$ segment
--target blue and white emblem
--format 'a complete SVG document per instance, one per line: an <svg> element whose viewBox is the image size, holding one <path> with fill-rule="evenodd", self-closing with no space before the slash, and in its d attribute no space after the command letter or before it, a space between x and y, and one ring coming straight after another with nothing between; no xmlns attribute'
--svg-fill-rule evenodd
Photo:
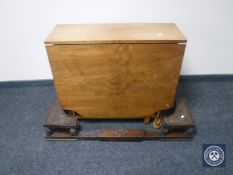
<svg viewBox="0 0 233 175"><path fill-rule="evenodd" d="M203 154L204 162L203 161L205 167L205 165L215 167L220 166L224 163L225 166L225 144L224 147L224 151L221 147L223 146L221 145L203 145L203 148L206 148L202 151L204 151L204 156Z"/></svg>

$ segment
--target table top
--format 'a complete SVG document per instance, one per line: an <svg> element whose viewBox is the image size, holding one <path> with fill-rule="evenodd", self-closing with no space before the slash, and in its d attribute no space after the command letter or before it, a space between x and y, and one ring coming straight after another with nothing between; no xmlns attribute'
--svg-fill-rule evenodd
<svg viewBox="0 0 233 175"><path fill-rule="evenodd" d="M179 29L174 23L136 23L114 24L108 23L110 24L59 24L55 26L55 27L45 40L45 44L90 44L111 43L186 43L186 38Z"/></svg>

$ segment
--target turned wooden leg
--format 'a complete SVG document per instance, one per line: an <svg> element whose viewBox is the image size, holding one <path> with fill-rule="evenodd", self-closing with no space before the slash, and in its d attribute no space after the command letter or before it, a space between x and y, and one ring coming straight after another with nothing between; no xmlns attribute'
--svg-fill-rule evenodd
<svg viewBox="0 0 233 175"><path fill-rule="evenodd" d="M189 135L193 135L194 133L194 128L190 128L185 132Z"/></svg>
<svg viewBox="0 0 233 175"><path fill-rule="evenodd" d="M154 128L159 129L161 126L161 119L160 112L157 112L154 120L153 123Z"/></svg>
<svg viewBox="0 0 233 175"><path fill-rule="evenodd" d="M53 133L53 129L48 127L46 127L45 130L47 136L51 136Z"/></svg>
<svg viewBox="0 0 233 175"><path fill-rule="evenodd" d="M70 128L69 132L70 130L70 135L73 136L77 135L77 128Z"/></svg>
<svg viewBox="0 0 233 175"><path fill-rule="evenodd" d="M147 117L145 118L144 119L144 124L146 125L150 124L150 121L151 117Z"/></svg>

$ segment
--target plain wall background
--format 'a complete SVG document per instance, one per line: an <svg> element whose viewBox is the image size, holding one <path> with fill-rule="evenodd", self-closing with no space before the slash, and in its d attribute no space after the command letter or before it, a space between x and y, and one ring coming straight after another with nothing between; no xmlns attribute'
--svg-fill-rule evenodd
<svg viewBox="0 0 233 175"><path fill-rule="evenodd" d="M233 74L233 0L134 0L22 0L18 1L12 0L1 0L0 3L0 63L0 81L19 80L50 79L52 77L46 53L43 42L46 36L56 24L75 23L99 23L158 22L172 22L176 23L188 39L188 42L181 73L184 75L203 74Z"/></svg>

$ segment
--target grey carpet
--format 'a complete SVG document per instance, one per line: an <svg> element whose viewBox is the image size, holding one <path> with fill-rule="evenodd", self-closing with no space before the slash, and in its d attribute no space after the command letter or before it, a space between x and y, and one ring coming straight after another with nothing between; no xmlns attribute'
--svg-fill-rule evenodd
<svg viewBox="0 0 233 175"><path fill-rule="evenodd" d="M190 106L198 128L198 133L192 141L155 141L133 142L110 142L88 141L51 142L44 140L44 131L42 127L42 120L47 114L49 107L56 97L54 87L49 84L45 84L38 86L20 86L16 87L12 86L0 88L0 174L36 174L40 175L49 174L60 175L58 174L77 175L87 174L98 175L131 174L135 175L140 174L146 175L153 174L194 174L212 174L210 175L224 174L233 175L233 80L211 81L195 81L182 81L179 88L178 96L183 96L187 97ZM222 143L227 145L227 153L226 168L202 168L202 143ZM84 122L80 124L86 129L110 127L146 127L140 122L136 121L131 124L130 122L119 122L115 123L103 122Z"/></svg>

